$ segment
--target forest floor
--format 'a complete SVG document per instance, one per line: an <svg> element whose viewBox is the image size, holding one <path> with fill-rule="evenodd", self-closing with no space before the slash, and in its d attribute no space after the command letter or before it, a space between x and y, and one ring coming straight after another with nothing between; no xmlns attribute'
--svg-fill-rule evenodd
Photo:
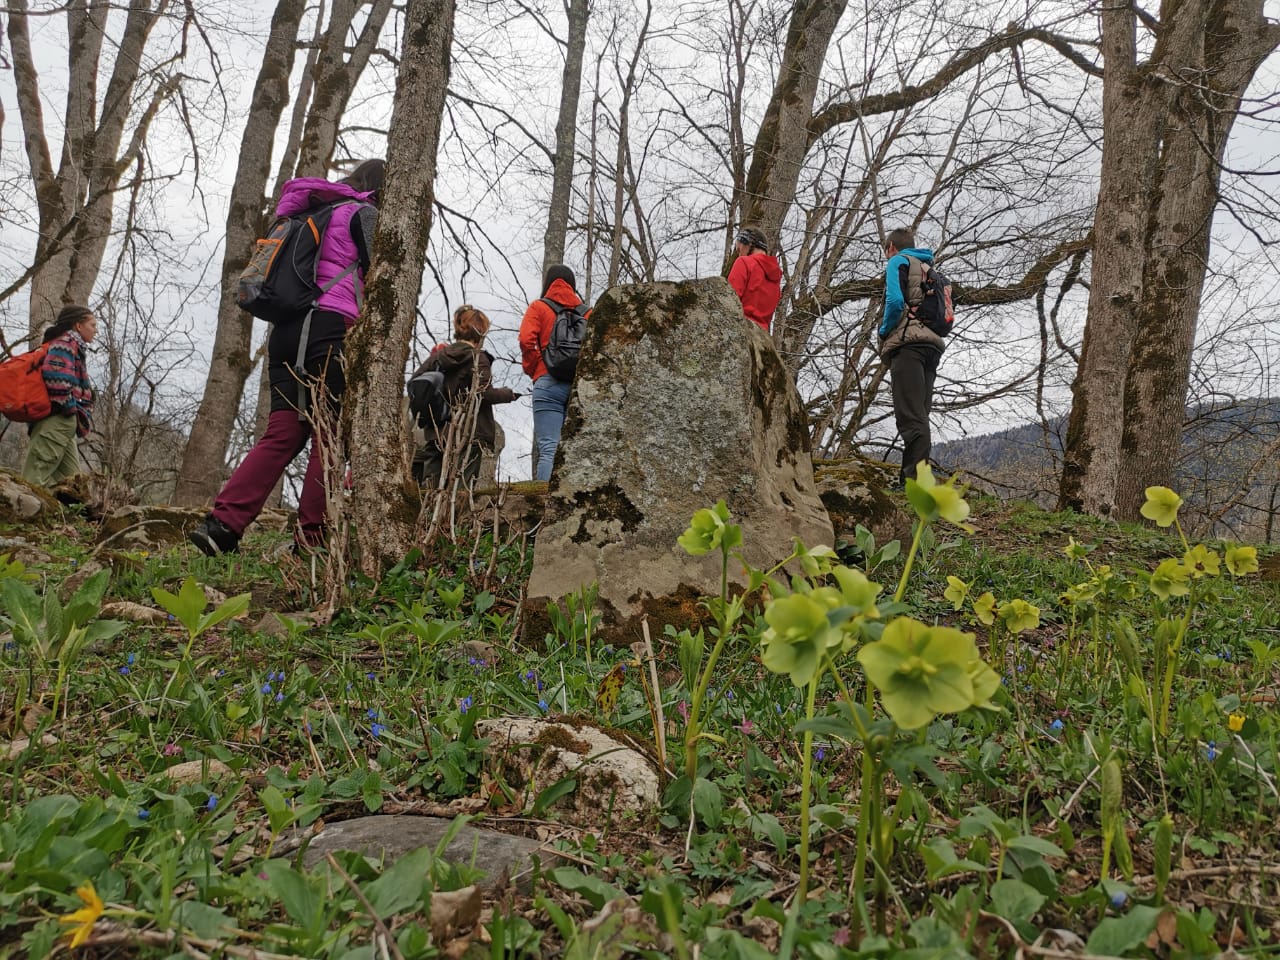
<svg viewBox="0 0 1280 960"><path fill-rule="evenodd" d="M968 534L939 521L927 527L914 552L867 543L840 555L881 589L876 616L853 584L806 635L750 606L731 624L702 699L697 684L717 639L652 625L668 751L663 804L639 815L600 808L594 820L562 814L572 780L521 791L504 782L474 724L486 716L575 717L654 745L654 709L633 652L593 644L589 604L567 607L543 646L516 642L528 550L481 530L399 566L376 584L350 573L337 614L324 624L305 617L324 603L323 557L309 565L285 553L282 534L251 533L238 554L210 560L186 545L146 553L94 553L95 526L72 508L46 527L0 527L0 536L29 540L27 563L0 558L0 957L426 957L931 957L1203 956L1280 950L1277 738L1280 733L1280 555L1182 539L1176 527L1118 524L972 497ZM427 854L392 864L344 853L304 869L289 837L367 814L467 816L470 823L538 840L559 855L525 882L473 897L476 869ZM984 708L973 663L969 710L929 682L951 668L922 640L915 674L932 720L900 723L915 707L873 676L870 690L859 651L894 632L884 624L907 616L942 646L966 630L1000 682ZM766 651L788 629L794 649L834 636L813 682ZM825 576L774 585L774 596L823 598ZM696 771L686 770L684 741L691 717L699 730Z"/></svg>

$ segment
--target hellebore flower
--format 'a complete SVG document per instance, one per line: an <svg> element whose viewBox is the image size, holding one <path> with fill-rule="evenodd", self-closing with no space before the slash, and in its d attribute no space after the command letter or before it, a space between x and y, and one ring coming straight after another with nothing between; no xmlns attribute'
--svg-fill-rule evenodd
<svg viewBox="0 0 1280 960"><path fill-rule="evenodd" d="M76 924L70 932L71 938L69 946L73 949L85 943L92 933L93 927L104 910L104 903L97 894L91 882L87 882L77 889L76 893L86 906L59 918L61 923Z"/></svg>
<svg viewBox="0 0 1280 960"><path fill-rule="evenodd" d="M1162 599L1168 599L1173 596L1183 596L1190 592L1190 570L1172 557L1161 562L1151 576L1149 582L1149 590Z"/></svg>
<svg viewBox="0 0 1280 960"><path fill-rule="evenodd" d="M713 508L697 510L691 520L691 525L677 540L680 546L693 557L703 555L714 549L719 549L725 552L742 544L742 535L740 526L729 523L730 515L723 498Z"/></svg>
<svg viewBox="0 0 1280 960"><path fill-rule="evenodd" d="M973 636L952 628L929 626L907 617L899 617L886 626L881 639L862 648L857 655L870 682L879 690L884 708L901 728L911 730L926 726L937 713L956 713L974 705L985 703L989 696L981 696L975 689L974 674L978 679L981 691L994 691L998 686L998 678L980 659Z"/></svg>
<svg viewBox="0 0 1280 960"><path fill-rule="evenodd" d="M1182 498L1169 488L1161 486L1153 486L1145 489L1146 500L1140 510L1142 516L1154 521L1160 527L1165 528L1172 525L1183 502Z"/></svg>
<svg viewBox="0 0 1280 960"><path fill-rule="evenodd" d="M906 491L908 500L922 521L930 524L941 518L968 532L973 532L974 528L965 522L971 511L963 496L963 490L955 487L955 477L950 478L945 484L938 484L928 464L922 460L917 466L917 478L906 480Z"/></svg>
<svg viewBox="0 0 1280 960"><path fill-rule="evenodd" d="M1235 577L1259 571L1256 547L1233 545L1225 550L1225 562L1228 569Z"/></svg>
<svg viewBox="0 0 1280 960"><path fill-rule="evenodd" d="M992 593L988 591L979 596L973 603L974 613L978 620L988 627L994 624L996 613L996 601Z"/></svg>
<svg viewBox="0 0 1280 960"><path fill-rule="evenodd" d="M1186 552L1182 563L1192 577L1215 576L1219 575L1220 565L1219 558L1216 552L1198 544Z"/></svg>
<svg viewBox="0 0 1280 960"><path fill-rule="evenodd" d="M944 593L944 598L952 603L954 610L959 611L964 605L969 593L970 585L957 577L949 575L947 578L948 586Z"/></svg>
<svg viewBox="0 0 1280 960"><path fill-rule="evenodd" d="M1016 634L1031 629L1035 629L1040 625L1039 608L1021 599L1014 599L999 606L998 615L1010 633Z"/></svg>
<svg viewBox="0 0 1280 960"><path fill-rule="evenodd" d="M843 635L841 630L832 627L824 607L810 595L795 594L773 600L765 610L765 619L770 625L761 638L763 650L761 659L765 667L775 673L789 675L794 686L804 688L818 671L825 653L843 646Z"/></svg>

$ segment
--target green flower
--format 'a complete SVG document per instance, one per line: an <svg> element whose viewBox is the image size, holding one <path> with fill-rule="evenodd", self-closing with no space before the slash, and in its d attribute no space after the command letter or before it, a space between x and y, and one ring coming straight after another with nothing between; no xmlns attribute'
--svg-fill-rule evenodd
<svg viewBox="0 0 1280 960"><path fill-rule="evenodd" d="M692 519L690 527L678 538L679 545L692 556L704 555L714 549L719 549L726 553L742 543L742 534L740 526L728 523L730 515L723 498L713 508L697 510Z"/></svg>
<svg viewBox="0 0 1280 960"><path fill-rule="evenodd" d="M988 591L979 596L973 603L974 613L978 620L987 626L991 626L995 619L996 602L992 593Z"/></svg>
<svg viewBox="0 0 1280 960"><path fill-rule="evenodd" d="M1069 558L1075 560L1083 560L1092 549L1092 548L1076 542L1073 537L1069 537L1069 541L1067 546L1063 548L1064 554Z"/></svg>
<svg viewBox="0 0 1280 960"><path fill-rule="evenodd" d="M796 558L806 576L813 577L829 572L837 556L835 549L824 545L808 548L797 538L794 543Z"/></svg>
<svg viewBox="0 0 1280 960"><path fill-rule="evenodd" d="M837 566L831 571L840 586L840 594L845 604L855 609L859 615L875 619L879 617L879 611L875 604L875 600L881 589L881 585L870 581L861 571L843 566Z"/></svg>
<svg viewBox="0 0 1280 960"><path fill-rule="evenodd" d="M1220 569L1220 561L1216 552L1198 544L1186 552L1182 561L1191 576L1197 578L1204 576L1218 576Z"/></svg>
<svg viewBox="0 0 1280 960"><path fill-rule="evenodd" d="M931 627L907 617L900 617L887 625L880 640L863 647L857 654L869 681L878 689L884 709L901 728L911 730L926 726L936 714L960 712L978 702L969 665L979 659L973 636L952 628ZM990 683L980 670L976 670L986 690Z"/></svg>
<svg viewBox="0 0 1280 960"><path fill-rule="evenodd" d="M1162 599L1167 599L1173 596L1183 596L1189 592L1190 571L1175 559L1169 558L1159 564L1149 579L1149 587L1152 592Z"/></svg>
<svg viewBox="0 0 1280 960"><path fill-rule="evenodd" d="M963 491L956 488L954 475L944 484L937 483L928 464L922 461L917 466L917 478L906 480L906 491L908 500L921 520L926 523L931 523L941 518L968 532L973 532L974 528L964 522L969 515L971 509L963 497Z"/></svg>
<svg viewBox="0 0 1280 960"><path fill-rule="evenodd" d="M1239 576L1257 572L1259 568L1256 547L1232 545L1225 550L1225 562L1228 569L1234 576Z"/></svg>
<svg viewBox="0 0 1280 960"><path fill-rule="evenodd" d="M774 600L765 609L765 619L769 626L762 635L762 661L767 669L775 673L789 675L794 686L803 688L813 679L827 651L843 646L843 637L841 629L832 626L828 616L828 605L822 601L839 601L839 593L832 588L822 588L812 594L795 594Z"/></svg>
<svg viewBox="0 0 1280 960"><path fill-rule="evenodd" d="M1006 628L1012 633L1016 634L1031 629L1037 628L1040 624L1040 612L1039 608L1021 599L1014 599L999 606L998 614Z"/></svg>
<svg viewBox="0 0 1280 960"><path fill-rule="evenodd" d="M947 578L948 586L944 593L944 598L952 603L954 610L959 611L965 604L971 585L950 574Z"/></svg>
<svg viewBox="0 0 1280 960"><path fill-rule="evenodd" d="M1152 520L1160 527L1168 527L1173 524L1176 519L1178 511L1183 502L1182 498L1169 488L1161 486L1152 486L1145 489L1146 500L1140 510L1142 516Z"/></svg>

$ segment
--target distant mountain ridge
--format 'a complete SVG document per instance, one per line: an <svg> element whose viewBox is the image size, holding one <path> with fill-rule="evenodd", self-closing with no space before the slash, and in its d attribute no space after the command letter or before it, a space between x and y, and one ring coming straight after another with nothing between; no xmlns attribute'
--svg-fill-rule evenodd
<svg viewBox="0 0 1280 960"><path fill-rule="evenodd" d="M1187 501L1188 513L1215 535L1272 542L1280 536L1280 397L1239 399L1199 405L1188 409L1176 486ZM986 434L935 444L931 458L944 469L967 474L976 488L1004 497L1031 499L1044 508L1052 508L1057 496L1058 474L1067 424L1065 417L1054 418L1044 425L1029 423Z"/></svg>

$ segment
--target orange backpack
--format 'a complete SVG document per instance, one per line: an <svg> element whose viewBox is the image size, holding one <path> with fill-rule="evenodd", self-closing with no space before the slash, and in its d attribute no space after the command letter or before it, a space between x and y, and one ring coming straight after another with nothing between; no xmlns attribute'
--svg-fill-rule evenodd
<svg viewBox="0 0 1280 960"><path fill-rule="evenodd" d="M46 386L41 371L45 357L51 344L46 343L35 350L0 362L0 414L15 422L34 422L48 417L52 410Z"/></svg>

